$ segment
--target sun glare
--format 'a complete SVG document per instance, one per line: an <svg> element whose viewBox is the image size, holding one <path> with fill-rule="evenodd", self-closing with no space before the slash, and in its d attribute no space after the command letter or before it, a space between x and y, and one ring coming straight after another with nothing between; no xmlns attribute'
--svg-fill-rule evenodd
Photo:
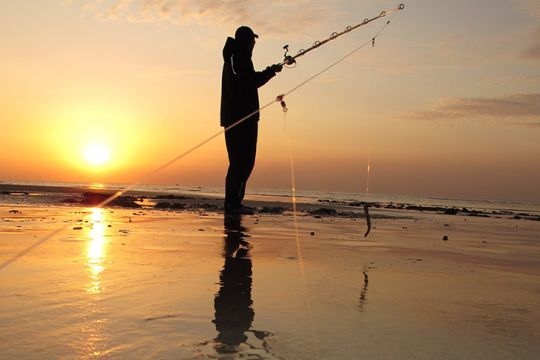
<svg viewBox="0 0 540 360"><path fill-rule="evenodd" d="M84 151L84 157L87 162L92 165L96 166L100 166L104 165L108 163L110 159L110 151L109 147L103 144L91 144L86 147Z"/></svg>

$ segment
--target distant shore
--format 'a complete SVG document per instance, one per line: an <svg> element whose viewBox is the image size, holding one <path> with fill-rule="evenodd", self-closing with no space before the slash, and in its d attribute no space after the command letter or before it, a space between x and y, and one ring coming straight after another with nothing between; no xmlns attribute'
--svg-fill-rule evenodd
<svg viewBox="0 0 540 360"><path fill-rule="evenodd" d="M2 183L0 187L0 204L14 204L88 206L94 206L121 189L104 189L87 187L14 184L8 184ZM116 207L150 209L174 211L198 211L223 212L223 196L219 194L202 194L195 191L185 191L181 193L158 190L137 190L130 191L111 202L107 207ZM518 220L540 221L540 214L522 211L496 210L490 210L451 206L432 206L404 203L367 202L372 212L373 218L411 218L417 212L471 217L500 218ZM364 213L363 207L366 202L323 199L306 200L298 203L298 211L316 217L339 217L364 218ZM280 214L292 211L292 203L289 198L282 197L278 198L255 196L247 196L245 204L252 208L253 214L261 213Z"/></svg>

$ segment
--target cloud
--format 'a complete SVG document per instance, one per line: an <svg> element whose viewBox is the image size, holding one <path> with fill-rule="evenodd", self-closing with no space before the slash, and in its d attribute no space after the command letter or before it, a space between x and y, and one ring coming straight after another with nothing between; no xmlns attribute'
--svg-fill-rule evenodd
<svg viewBox="0 0 540 360"><path fill-rule="evenodd" d="M540 130L540 121L536 121L538 122L519 123L516 123L515 125L527 127L532 128L539 128Z"/></svg>
<svg viewBox="0 0 540 360"><path fill-rule="evenodd" d="M540 59L540 27L538 27L533 33L533 44L522 53L523 57L527 59L534 59L532 60Z"/></svg>
<svg viewBox="0 0 540 360"><path fill-rule="evenodd" d="M403 117L414 120L469 120L473 119L496 120L519 120L521 125L532 126L536 127L537 122L540 117L540 93L532 93L530 94L516 94L504 97L484 98L465 98L441 100L436 106L429 110L418 111L409 113Z"/></svg>
<svg viewBox="0 0 540 360"><path fill-rule="evenodd" d="M534 18L540 18L540 0L514 0L515 5L517 9L526 12L530 16Z"/></svg>
<svg viewBox="0 0 540 360"><path fill-rule="evenodd" d="M213 26L237 26L241 24L248 24L260 31L268 33L299 32L318 23L319 19L328 17L330 9L323 1L293 0L286 1L282 0L269 2L257 0L89 0L83 6L84 10L100 18L110 20L125 20L133 22L156 22L182 25L191 22ZM65 0L67 5L73 5L77 2L72 0Z"/></svg>

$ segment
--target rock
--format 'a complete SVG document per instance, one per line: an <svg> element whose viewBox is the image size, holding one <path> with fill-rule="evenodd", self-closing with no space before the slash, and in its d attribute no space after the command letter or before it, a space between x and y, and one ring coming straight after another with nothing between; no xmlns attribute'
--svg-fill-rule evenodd
<svg viewBox="0 0 540 360"><path fill-rule="evenodd" d="M136 203L136 198L129 196L120 196L112 201L111 204L114 206L126 207L131 208L141 208L142 206Z"/></svg>
<svg viewBox="0 0 540 360"><path fill-rule="evenodd" d="M158 209L166 209L171 207L171 204L168 202L160 202L156 203L154 207Z"/></svg>
<svg viewBox="0 0 540 360"><path fill-rule="evenodd" d="M9 195L19 195L17 196L25 195L29 195L29 193L25 191L3 191L2 194Z"/></svg>
<svg viewBox="0 0 540 360"><path fill-rule="evenodd" d="M338 214L338 213L335 209L329 208L319 208L319 209L311 211L310 214L312 215L331 216L337 216Z"/></svg>
<svg viewBox="0 0 540 360"><path fill-rule="evenodd" d="M459 211L458 209L454 208L447 208L446 210L445 208L444 214L451 215L457 215Z"/></svg>
<svg viewBox="0 0 540 360"><path fill-rule="evenodd" d="M172 199L182 200L186 200L193 199L195 198L181 195L175 195L169 194L171 195L158 195L154 198L157 199L167 199L174 200Z"/></svg>
<svg viewBox="0 0 540 360"><path fill-rule="evenodd" d="M170 207L172 209L177 210L184 209L188 206L186 204L182 203L172 203Z"/></svg>
<svg viewBox="0 0 540 360"><path fill-rule="evenodd" d="M310 232L310 235L313 236L315 235L315 232Z"/></svg>
<svg viewBox="0 0 540 360"><path fill-rule="evenodd" d="M83 194L83 198L80 203L84 205L96 206L102 203L115 194L86 192ZM135 198L130 196L121 196L111 201L108 205L115 206L134 208L141 208L141 205L135 203Z"/></svg>
<svg viewBox="0 0 540 360"><path fill-rule="evenodd" d="M263 208L259 210L259 213L277 214L281 214L286 210L282 207L278 207L280 206L274 207L270 207L264 206Z"/></svg>
<svg viewBox="0 0 540 360"><path fill-rule="evenodd" d="M79 200L78 200L71 198L66 198L68 199L64 199L61 201L62 203L73 204L79 203Z"/></svg>
<svg viewBox="0 0 540 360"><path fill-rule="evenodd" d="M73 230L81 230L84 228L80 226L75 226L77 227L73 227Z"/></svg>
<svg viewBox="0 0 540 360"><path fill-rule="evenodd" d="M98 205L104 201L111 196L113 195L111 194L106 194L98 193L86 192L83 194L83 198L80 203L84 205Z"/></svg>
<svg viewBox="0 0 540 360"><path fill-rule="evenodd" d="M197 208L209 211L216 211L220 210L220 206L218 205L208 203L204 203L202 204L196 205ZM246 207L243 208L247 211L251 210L252 211L252 208ZM254 213L250 213L252 214Z"/></svg>
<svg viewBox="0 0 540 360"><path fill-rule="evenodd" d="M14 214L22 214L22 212L18 210L9 210L9 213Z"/></svg>
<svg viewBox="0 0 540 360"><path fill-rule="evenodd" d="M442 239L444 241L448 241L448 239L449 239L447 235L444 235Z"/></svg>

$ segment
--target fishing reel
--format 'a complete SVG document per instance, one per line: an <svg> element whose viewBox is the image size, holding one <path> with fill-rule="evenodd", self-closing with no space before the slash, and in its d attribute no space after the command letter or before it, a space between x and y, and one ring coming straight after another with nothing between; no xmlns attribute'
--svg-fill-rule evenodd
<svg viewBox="0 0 540 360"><path fill-rule="evenodd" d="M295 65L296 63L295 59L290 55L288 55L289 47L290 46L286 45L282 48L285 50L284 57L283 65L289 65L287 66Z"/></svg>

